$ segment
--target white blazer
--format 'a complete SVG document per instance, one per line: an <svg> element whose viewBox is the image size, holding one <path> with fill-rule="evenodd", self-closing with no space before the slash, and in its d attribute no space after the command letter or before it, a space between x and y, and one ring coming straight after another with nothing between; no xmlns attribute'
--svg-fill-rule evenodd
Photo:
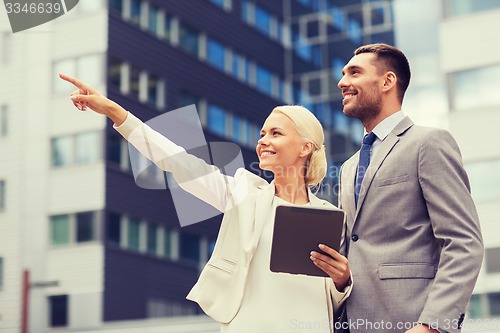
<svg viewBox="0 0 500 333"><path fill-rule="evenodd" d="M270 211L275 190L274 183L270 184L260 177L242 168L238 169L234 177L226 176L220 173L219 169L190 154L151 128L129 113L124 123L113 127L138 150L163 170L171 172L180 187L224 213L223 219L212 256L201 273L198 281L188 295L187 299L197 302L205 313L221 323L229 323L236 315L242 302L245 284L251 261L256 249L266 218L265 214ZM351 287L346 288L345 292L338 292L330 278L325 278L325 295L329 309L329 319L333 321L333 312L350 295ZM310 205L314 207L338 210L334 205L318 198L309 191Z"/></svg>

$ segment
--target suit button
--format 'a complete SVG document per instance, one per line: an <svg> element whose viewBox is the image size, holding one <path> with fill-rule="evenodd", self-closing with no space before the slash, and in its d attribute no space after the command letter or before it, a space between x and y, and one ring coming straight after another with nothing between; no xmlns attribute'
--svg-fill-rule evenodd
<svg viewBox="0 0 500 333"><path fill-rule="evenodd" d="M354 242L358 241L359 237L359 236L355 234L353 235L352 236L352 241Z"/></svg>

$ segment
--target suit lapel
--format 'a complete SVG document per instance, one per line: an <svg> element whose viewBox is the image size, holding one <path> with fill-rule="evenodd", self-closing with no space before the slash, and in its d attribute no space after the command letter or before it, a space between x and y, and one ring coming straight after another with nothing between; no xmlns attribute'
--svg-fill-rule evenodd
<svg viewBox="0 0 500 333"><path fill-rule="evenodd" d="M414 124L408 117L405 117L394 129L385 139L380 145L377 152L371 161L369 166L365 174L359 195L354 221L356 221L357 217L362 206L366 195L370 188L373 180L377 172L388 155L393 148L398 142L401 135ZM353 182L354 185L354 179Z"/></svg>
<svg viewBox="0 0 500 333"><path fill-rule="evenodd" d="M257 197L255 203L255 214L254 229L252 235L252 239L251 243L252 249L251 253L253 254L256 247L260 238L261 233L269 214L271 213L271 207L273 203L273 197L275 194L275 190L274 181L267 185L259 186L259 191L257 191Z"/></svg>

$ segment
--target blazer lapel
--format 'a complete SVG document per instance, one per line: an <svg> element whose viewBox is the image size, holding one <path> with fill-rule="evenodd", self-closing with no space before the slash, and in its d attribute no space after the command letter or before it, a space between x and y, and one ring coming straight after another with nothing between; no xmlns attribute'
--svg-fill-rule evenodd
<svg viewBox="0 0 500 333"><path fill-rule="evenodd" d="M372 160L365 174L359 195L354 221L356 221L357 216L364 201L366 194L370 188L372 182L378 170L381 166L383 162L393 148L397 143L399 141L399 137L408 129L413 126L413 122L406 116L394 129L385 139L380 145L378 150L376 154Z"/></svg>
<svg viewBox="0 0 500 333"><path fill-rule="evenodd" d="M252 235L252 239L251 243L252 249L251 253L253 254L256 247L260 238L261 233L269 214L271 213L271 209L273 201L273 197L275 194L275 190L274 181L267 185L259 186L259 190L257 193L257 197L255 203L255 214L254 229Z"/></svg>

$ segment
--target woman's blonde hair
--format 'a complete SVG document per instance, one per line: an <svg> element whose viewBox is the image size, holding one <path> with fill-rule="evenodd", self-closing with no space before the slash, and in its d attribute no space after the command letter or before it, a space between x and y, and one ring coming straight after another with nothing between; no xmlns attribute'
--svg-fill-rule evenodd
<svg viewBox="0 0 500 333"><path fill-rule="evenodd" d="M327 168L327 162L324 143L324 134L322 125L313 113L303 106L295 105L286 105L282 106L278 106L273 109L272 113L279 112L289 117L294 123L300 136L305 142L309 142L313 144L313 149L306 166L305 182L309 187L313 187L319 185L325 176Z"/></svg>

